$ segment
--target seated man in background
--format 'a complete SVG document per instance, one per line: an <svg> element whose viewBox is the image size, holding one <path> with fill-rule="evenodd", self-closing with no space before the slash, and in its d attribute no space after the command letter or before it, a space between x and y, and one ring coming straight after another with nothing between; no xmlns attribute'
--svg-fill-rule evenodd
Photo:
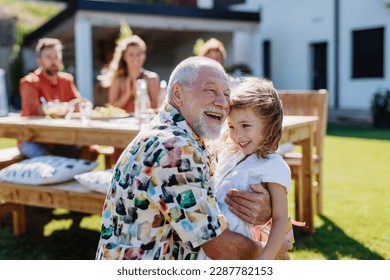
<svg viewBox="0 0 390 280"><path fill-rule="evenodd" d="M71 74L59 71L62 65L62 44L58 39L52 38L41 38L36 46L37 62L39 66L36 70L28 74L20 80L20 92L22 105L21 116L32 116L43 115L42 101L47 102L57 100L61 102L70 102L74 105L82 99L75 85L73 77ZM28 158L51 154L56 155L77 158L81 155L81 147L70 145L48 144L44 144L32 142L18 141L18 147L21 153Z"/></svg>

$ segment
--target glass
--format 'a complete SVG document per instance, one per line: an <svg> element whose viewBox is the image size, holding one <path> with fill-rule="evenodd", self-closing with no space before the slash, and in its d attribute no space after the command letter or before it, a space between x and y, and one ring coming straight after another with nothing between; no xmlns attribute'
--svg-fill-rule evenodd
<svg viewBox="0 0 390 280"><path fill-rule="evenodd" d="M150 121L150 111L151 106L150 99L148 94L146 81L142 79L138 79L136 83L137 88L136 93L135 102L134 115L137 120L140 127L144 126L146 123Z"/></svg>
<svg viewBox="0 0 390 280"><path fill-rule="evenodd" d="M160 107L164 101L166 97L167 93L167 82L164 80L163 79L160 83L160 89L158 101L158 107Z"/></svg>
<svg viewBox="0 0 390 280"><path fill-rule="evenodd" d="M79 103L80 118L83 125L87 125L90 123L93 106L91 102L87 100L88 101L83 101Z"/></svg>

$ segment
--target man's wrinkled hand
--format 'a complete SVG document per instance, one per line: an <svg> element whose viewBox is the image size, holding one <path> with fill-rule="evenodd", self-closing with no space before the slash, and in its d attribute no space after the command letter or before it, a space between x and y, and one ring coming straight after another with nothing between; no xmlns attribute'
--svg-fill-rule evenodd
<svg viewBox="0 0 390 280"><path fill-rule="evenodd" d="M241 219L248 223L257 225L261 224L265 224L271 217L271 206L270 197L269 193L265 187L260 184L250 185L252 192L244 191L239 191L235 189L231 189L227 194L225 201L230 207L229 208L233 213Z"/></svg>

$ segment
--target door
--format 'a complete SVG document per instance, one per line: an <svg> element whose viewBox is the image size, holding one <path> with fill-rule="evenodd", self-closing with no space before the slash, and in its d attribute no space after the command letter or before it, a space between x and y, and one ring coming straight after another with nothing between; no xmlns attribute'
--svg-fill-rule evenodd
<svg viewBox="0 0 390 280"><path fill-rule="evenodd" d="M316 43L311 45L312 61L311 66L312 64L311 75L311 88L315 90L322 89L327 89L327 43Z"/></svg>

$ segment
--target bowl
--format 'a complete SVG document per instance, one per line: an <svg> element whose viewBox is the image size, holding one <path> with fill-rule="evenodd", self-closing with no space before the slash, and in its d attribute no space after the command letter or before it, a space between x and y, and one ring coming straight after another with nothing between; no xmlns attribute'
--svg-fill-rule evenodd
<svg viewBox="0 0 390 280"><path fill-rule="evenodd" d="M55 101L50 101L45 104L42 104L42 108L45 115L52 117L63 117L68 113L70 108L70 104L67 102L61 102L58 100L53 100Z"/></svg>

